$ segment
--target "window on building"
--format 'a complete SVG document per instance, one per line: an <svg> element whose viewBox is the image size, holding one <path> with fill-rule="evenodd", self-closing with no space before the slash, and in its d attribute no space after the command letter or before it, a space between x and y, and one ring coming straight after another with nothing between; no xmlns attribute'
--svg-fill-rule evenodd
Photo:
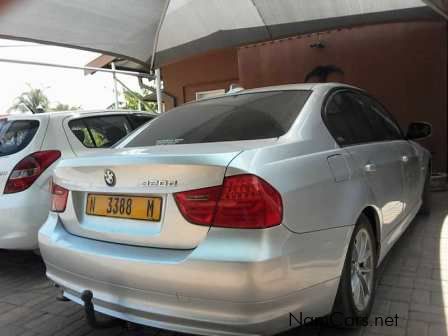
<svg viewBox="0 0 448 336"><path fill-rule="evenodd" d="M196 100L200 100L205 99L217 97L225 94L226 93L225 89L218 89L216 90L204 91L196 93Z"/></svg>

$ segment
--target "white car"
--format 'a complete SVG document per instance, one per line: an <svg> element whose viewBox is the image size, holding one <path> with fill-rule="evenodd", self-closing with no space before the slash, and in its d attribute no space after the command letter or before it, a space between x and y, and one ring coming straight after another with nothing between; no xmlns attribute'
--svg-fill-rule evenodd
<svg viewBox="0 0 448 336"><path fill-rule="evenodd" d="M9 249L32 250L38 247L37 236L38 230L47 218L50 208L51 196L49 186L49 180L53 172L56 162L63 158L70 158L79 156L87 152L103 150L112 146L140 126L153 119L157 115L144 112L114 111L100 111L90 112L70 111L28 115L0 116L0 249Z"/></svg>

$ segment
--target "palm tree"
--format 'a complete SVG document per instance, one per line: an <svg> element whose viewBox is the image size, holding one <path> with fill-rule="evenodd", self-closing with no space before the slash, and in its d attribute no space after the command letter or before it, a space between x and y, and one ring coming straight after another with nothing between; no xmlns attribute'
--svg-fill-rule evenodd
<svg viewBox="0 0 448 336"><path fill-rule="evenodd" d="M15 104L8 110L17 110L23 112L31 111L33 114L42 113L48 110L50 102L48 98L45 94L42 89L36 89L29 86L29 91L24 92L18 97L16 99Z"/></svg>

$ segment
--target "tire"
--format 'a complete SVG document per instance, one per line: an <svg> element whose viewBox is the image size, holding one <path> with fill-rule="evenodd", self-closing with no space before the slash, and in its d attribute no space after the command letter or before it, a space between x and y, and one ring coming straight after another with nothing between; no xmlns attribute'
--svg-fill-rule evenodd
<svg viewBox="0 0 448 336"><path fill-rule="evenodd" d="M34 252L33 253L38 256L41 257L41 254L40 249L36 249L32 251Z"/></svg>
<svg viewBox="0 0 448 336"><path fill-rule="evenodd" d="M431 192L430 188L431 180L431 171L429 168L428 171L425 181L425 183L422 195L422 203L421 207L419 211L419 214L427 216L428 215L430 215L431 209Z"/></svg>
<svg viewBox="0 0 448 336"><path fill-rule="evenodd" d="M367 325L371 311L375 295L376 279L377 271L376 267L378 258L377 253L377 246L371 223L365 215L361 215L356 225L351 239L343 269L337 294L331 317L332 323L335 327L346 328L354 328ZM366 262L359 262L364 257L359 257L359 253L361 246L360 241L362 242L364 238L368 239L367 245L370 252L370 256ZM364 300L361 299L362 292L367 295L362 296ZM369 268L370 272L363 272L363 270L367 271ZM364 255L365 256L369 255L369 251ZM361 281L361 276L364 281Z"/></svg>

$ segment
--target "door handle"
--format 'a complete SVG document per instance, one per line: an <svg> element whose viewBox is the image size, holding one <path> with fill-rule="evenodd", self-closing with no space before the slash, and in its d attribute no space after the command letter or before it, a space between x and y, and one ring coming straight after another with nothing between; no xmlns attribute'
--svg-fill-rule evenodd
<svg viewBox="0 0 448 336"><path fill-rule="evenodd" d="M407 155L403 155L401 158L401 160L404 164L405 163L409 162L409 157Z"/></svg>
<svg viewBox="0 0 448 336"><path fill-rule="evenodd" d="M371 163L367 164L364 167L365 172L369 173L373 173L376 172L377 168L375 164Z"/></svg>

